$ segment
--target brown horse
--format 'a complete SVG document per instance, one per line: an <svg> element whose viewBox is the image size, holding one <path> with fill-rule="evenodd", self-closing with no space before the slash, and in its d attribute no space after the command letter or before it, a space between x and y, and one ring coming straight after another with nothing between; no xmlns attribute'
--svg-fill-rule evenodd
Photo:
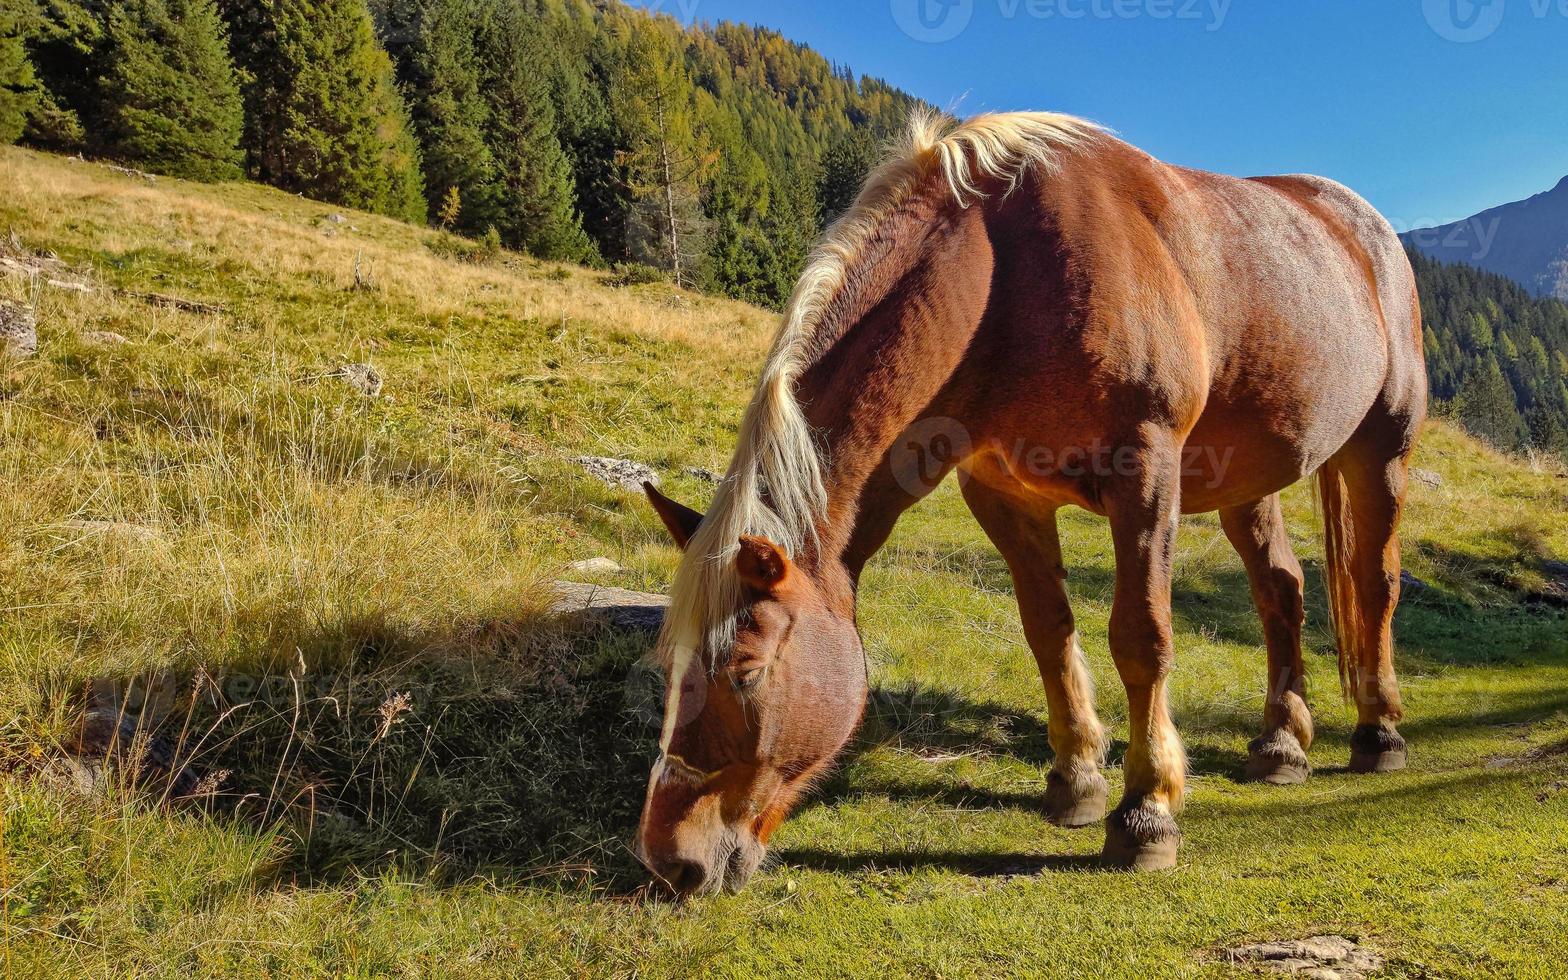
<svg viewBox="0 0 1568 980"><path fill-rule="evenodd" d="M1043 796L1047 815L1066 827L1106 820L1105 864L1150 869L1175 863L1185 756L1167 709L1166 682L1173 660L1170 600L1173 544L1180 514L1217 511L1249 574L1267 642L1269 673L1263 733L1251 746L1249 776L1278 784L1304 781L1313 727L1304 696L1302 575L1282 522L1278 492L1314 472L1325 515L1327 579L1344 683L1358 710L1350 767L1359 773L1401 768L1405 762L1390 632L1401 577L1397 532L1409 458L1427 401L1413 273L1392 228L1368 205L1341 185L1309 175L1238 179L1165 165L1081 119L1021 112L954 121L917 118L906 147L869 179L856 204L827 234L800 282L743 423L737 453L706 517L648 490L659 515L685 552L659 647L670 672L664 728L639 830L639 853L656 876L681 895L742 886L758 865L770 834L853 734L868 687L854 612L858 577L902 513L956 468L969 506L1010 567L1026 635L1044 679L1054 760ZM1106 818L1105 741L1069 607L1055 512L1072 504L1108 518L1117 565L1109 644L1130 703L1124 798Z"/></svg>

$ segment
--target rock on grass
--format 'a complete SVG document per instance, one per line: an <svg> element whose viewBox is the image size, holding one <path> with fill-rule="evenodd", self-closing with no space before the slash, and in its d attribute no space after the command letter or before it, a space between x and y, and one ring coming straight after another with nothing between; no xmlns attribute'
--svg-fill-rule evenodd
<svg viewBox="0 0 1568 980"><path fill-rule="evenodd" d="M16 356L27 357L35 353L37 348L36 322L32 311L23 305L0 299L0 347Z"/></svg>
<svg viewBox="0 0 1568 980"><path fill-rule="evenodd" d="M379 396L383 386L382 375L369 363L352 363L344 366L336 372L336 376L367 397L372 398Z"/></svg>
<svg viewBox="0 0 1568 980"><path fill-rule="evenodd" d="M657 473L650 467L630 460L604 457L580 456L571 460L587 472L609 485L618 487L631 491L640 491L643 483L647 482L656 486L660 483Z"/></svg>
<svg viewBox="0 0 1568 980"><path fill-rule="evenodd" d="M1323 980L1360 980L1383 965L1383 958L1343 936L1326 935L1297 940L1259 943L1224 950L1222 956L1227 963L1248 965L1277 973Z"/></svg>
<svg viewBox="0 0 1568 980"><path fill-rule="evenodd" d="M611 587L561 581L554 583L555 598L550 610L557 615L580 615L617 629L653 634L660 628L669 600L666 596Z"/></svg>
<svg viewBox="0 0 1568 980"><path fill-rule="evenodd" d="M616 574L624 571L623 567L613 560L602 556L571 563L567 568L572 572L579 574Z"/></svg>

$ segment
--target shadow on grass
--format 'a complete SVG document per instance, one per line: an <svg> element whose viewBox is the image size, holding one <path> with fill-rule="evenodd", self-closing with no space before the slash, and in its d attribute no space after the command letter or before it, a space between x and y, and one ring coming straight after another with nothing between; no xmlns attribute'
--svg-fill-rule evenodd
<svg viewBox="0 0 1568 980"><path fill-rule="evenodd" d="M1008 878L1034 876L1050 872L1094 871L1100 868L1099 855L976 854L957 851L940 851L911 853L889 852L845 854L813 849L785 849L778 853L780 865L836 873L859 873L881 871L913 871L930 868L959 872L977 878Z"/></svg>
<svg viewBox="0 0 1568 980"><path fill-rule="evenodd" d="M251 677L238 689L232 677L186 676L172 682L177 694L163 724L166 737L196 733L182 748L203 770L233 772L211 807L260 825L281 827L291 846L278 872L280 882L328 885L396 866L439 884L483 877L505 886L584 889L610 895L634 891L645 878L630 850L655 745L659 698L655 682L634 668L648 639L592 626L526 618L479 620L455 632L436 636L374 620L278 627L305 651L335 648L345 669L329 675ZM960 695L932 686L873 689L862 728L836 772L812 797L818 806L866 795L977 811L1004 808L1039 811L1051 755L1044 713ZM1558 612L1474 607L1463 620L1452 618L1446 604L1402 613L1402 625L1427 639L1416 662L1458 668L1496 665L1479 645L1506 620L1541 642L1527 662L1567 666ZM1261 637L1240 569L1183 578L1175 614L1187 630L1206 627L1229 640L1259 646L1259 684L1263 673ZM846 856L795 850L786 861L831 870L939 865L982 876L1092 867L1090 859L965 853ZM1568 711L1568 688L1492 696L1469 715L1413 716L1402 728L1416 746L1491 728L1535 722ZM1221 710L1185 723L1193 774L1239 779L1244 759L1231 745L1258 720ZM973 753L1015 759L1040 773L1038 784L1000 790L964 785L939 766L856 764L886 747L931 764ZM1284 794L1264 808L1297 806ZM1118 764L1127 746L1116 743L1109 761Z"/></svg>
<svg viewBox="0 0 1568 980"><path fill-rule="evenodd" d="M1331 799L1321 792L1273 791L1264 805L1250 799L1221 799L1187 811L1182 818L1188 856L1217 837L1226 841L1227 859L1242 867L1255 864L1259 874L1286 874L1294 863L1319 863L1326 845L1350 843L1365 847L1409 845L1409 829L1433 820L1434 801L1442 800L1441 820L1467 823L1494 818L1499 798L1543 800L1559 786L1539 766L1468 770L1441 774L1414 773L1393 777L1356 776L1339 782ZM780 866L848 874L939 869L981 878L1015 878L1067 872L1102 872L1109 875L1126 875L1124 871L1104 869L1097 854L979 853L951 850L905 850L883 849L848 851L783 847L775 854ZM1092 826L1076 832L1098 842L1102 829ZM1235 842L1244 842L1249 848L1236 852ZM1551 750L1540 750L1535 756L1545 757Z"/></svg>

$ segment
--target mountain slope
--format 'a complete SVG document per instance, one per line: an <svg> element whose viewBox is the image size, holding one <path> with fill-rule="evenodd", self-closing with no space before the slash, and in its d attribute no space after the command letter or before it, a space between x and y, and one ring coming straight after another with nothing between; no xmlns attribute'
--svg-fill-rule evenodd
<svg viewBox="0 0 1568 980"><path fill-rule="evenodd" d="M1553 189L1525 200L1494 207L1457 223L1411 231L1402 236L1407 244L1440 261L1470 265L1511 278L1536 295L1568 300L1568 176Z"/></svg>

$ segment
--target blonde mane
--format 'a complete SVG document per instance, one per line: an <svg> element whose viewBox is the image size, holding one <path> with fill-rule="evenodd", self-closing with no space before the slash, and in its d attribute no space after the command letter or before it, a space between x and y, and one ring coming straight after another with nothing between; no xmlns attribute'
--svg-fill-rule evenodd
<svg viewBox="0 0 1568 980"><path fill-rule="evenodd" d="M814 538L818 519L825 513L828 498L820 449L794 393L794 381L810 362L812 343L830 304L844 290L857 261L878 230L926 180L940 178L961 208L985 197L979 183L998 180L1008 193L1031 167L1050 167L1060 150L1076 146L1102 130L1076 117L1050 113L986 114L961 123L945 115L922 111L913 116L903 141L864 184L854 204L828 230L814 249L792 296L743 421L734 458L696 534L690 540L672 590L672 601L658 644L671 665L670 700L667 704L663 745L666 752L672 736L681 681L693 656L729 648L743 596L734 565L741 535L763 535L795 557Z"/></svg>

